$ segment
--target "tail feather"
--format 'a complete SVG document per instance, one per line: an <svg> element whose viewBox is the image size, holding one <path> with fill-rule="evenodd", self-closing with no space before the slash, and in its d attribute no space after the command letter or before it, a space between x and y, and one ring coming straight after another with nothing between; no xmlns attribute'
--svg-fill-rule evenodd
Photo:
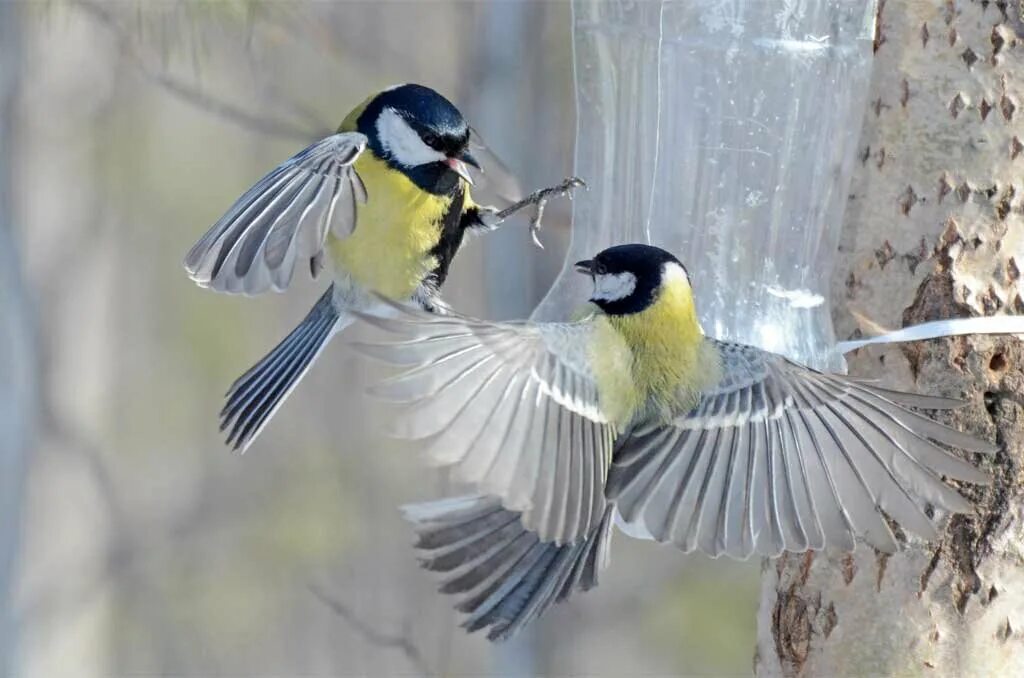
<svg viewBox="0 0 1024 678"><path fill-rule="evenodd" d="M234 449L244 451L253 441L320 354L332 335L350 322L349 318L343 318L332 301L333 286L322 296L299 325L269 353L234 382L226 394L226 401L220 413L221 431L228 429L227 444Z"/></svg>
<svg viewBox="0 0 1024 678"><path fill-rule="evenodd" d="M467 614L463 626L471 632L487 627L489 640L503 640L513 636L553 604L567 600L576 589L585 591L597 585L599 572L607 563L614 506L608 506L602 519L583 540L562 546L543 541L522 526L519 513L502 508L499 500L491 497L471 496L403 507L406 519L413 524L418 536L416 550L423 568L441 574L441 592L456 595L456 609Z"/></svg>

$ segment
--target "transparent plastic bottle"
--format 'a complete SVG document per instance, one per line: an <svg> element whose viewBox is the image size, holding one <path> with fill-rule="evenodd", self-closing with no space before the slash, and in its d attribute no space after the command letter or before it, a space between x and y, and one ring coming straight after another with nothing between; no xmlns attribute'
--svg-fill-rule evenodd
<svg viewBox="0 0 1024 678"><path fill-rule="evenodd" d="M571 263L617 242L649 242L673 251L689 269L705 331L712 336L755 344L818 368L843 369L842 359L836 356L828 300L829 283L869 84L875 11L875 0L682 0L593 2L573 1L573 32L577 105L576 173L588 181L591 191L577 193L572 240L566 266L533 317L563 320L587 293L586 281L572 271Z"/></svg>

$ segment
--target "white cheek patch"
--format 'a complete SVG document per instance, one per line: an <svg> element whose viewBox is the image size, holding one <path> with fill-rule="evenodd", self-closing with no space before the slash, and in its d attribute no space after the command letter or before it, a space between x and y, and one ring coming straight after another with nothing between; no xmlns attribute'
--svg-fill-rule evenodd
<svg viewBox="0 0 1024 678"><path fill-rule="evenodd" d="M427 146L402 116L390 108L385 108L376 121L376 130L382 146L392 157L398 163L406 167L414 167L441 161L447 159L445 155Z"/></svg>
<svg viewBox="0 0 1024 678"><path fill-rule="evenodd" d="M607 301L618 301L631 295L636 287L636 276L628 271L616 274L596 275L594 282L594 291L591 299Z"/></svg>
<svg viewBox="0 0 1024 678"><path fill-rule="evenodd" d="M672 261L664 263L662 271L662 284L685 283L688 287L690 282L687 274L684 268L678 264Z"/></svg>

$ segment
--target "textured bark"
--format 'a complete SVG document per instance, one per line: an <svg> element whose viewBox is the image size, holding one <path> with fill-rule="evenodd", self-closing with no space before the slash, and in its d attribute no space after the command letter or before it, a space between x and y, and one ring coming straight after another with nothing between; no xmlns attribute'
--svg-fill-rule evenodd
<svg viewBox="0 0 1024 678"><path fill-rule="evenodd" d="M1024 8L1017 2L950 0L881 0L872 91L845 227L833 297L839 337L856 332L858 315L886 329L939 318L1024 312L1024 114ZM862 351L850 360L851 373L881 376L893 385L968 399L968 407L942 416L949 423L999 443L1001 450L995 457L976 460L995 475L992 487L962 489L976 504L976 513L950 518L938 544L909 540L903 551L888 558L862 545L855 554L789 555L765 565L756 662L757 675L1024 675L1024 490L1020 464L1024 447L1024 348L1013 338L968 337Z"/></svg>

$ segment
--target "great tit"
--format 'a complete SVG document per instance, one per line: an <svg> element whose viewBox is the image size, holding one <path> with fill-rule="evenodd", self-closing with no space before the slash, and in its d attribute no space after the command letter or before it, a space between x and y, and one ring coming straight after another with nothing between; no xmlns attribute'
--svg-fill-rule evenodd
<svg viewBox="0 0 1024 678"><path fill-rule="evenodd" d="M468 630L489 627L489 639L507 638L574 590L592 588L607 560L612 525L617 522L626 533L692 550L738 558L832 548L852 550L858 536L885 553L898 548L886 515L927 540L938 536L930 505L953 512L967 512L971 505L942 478L987 484L989 476L935 443L976 452L994 452L994 446L907 409L949 409L963 404L957 400L891 390L865 380L813 370L759 348L706 337L699 322L686 269L674 256L656 247L634 244L609 248L575 267L594 281L588 311L581 320L569 323L492 323L457 315L435 319L408 309L391 318L367 317L368 321L401 337L398 342L360 345L362 352L406 369L374 388L376 395L405 404L394 433L421 442L431 462L453 467L456 478L472 484L482 494L405 507L418 535L417 552L424 567L442 575L442 592L454 594Z"/></svg>
<svg viewBox="0 0 1024 678"><path fill-rule="evenodd" d="M189 251L183 263L191 278L201 286L221 292L251 295L287 289L298 262L308 263L315 279L326 261L332 269L333 282L302 322L274 349L232 384L220 415L222 430L230 427L227 443L244 450L255 438L333 336L352 322L351 308L366 308L376 303L371 293L398 300L411 300L426 311L440 308L438 293L467 231L493 227L499 220L495 209L475 204L467 187L474 183L468 167L484 168L496 193L515 201L519 186L483 144L455 106L436 91L417 84L403 84L375 94L348 114L337 132L299 152L251 187Z"/></svg>

